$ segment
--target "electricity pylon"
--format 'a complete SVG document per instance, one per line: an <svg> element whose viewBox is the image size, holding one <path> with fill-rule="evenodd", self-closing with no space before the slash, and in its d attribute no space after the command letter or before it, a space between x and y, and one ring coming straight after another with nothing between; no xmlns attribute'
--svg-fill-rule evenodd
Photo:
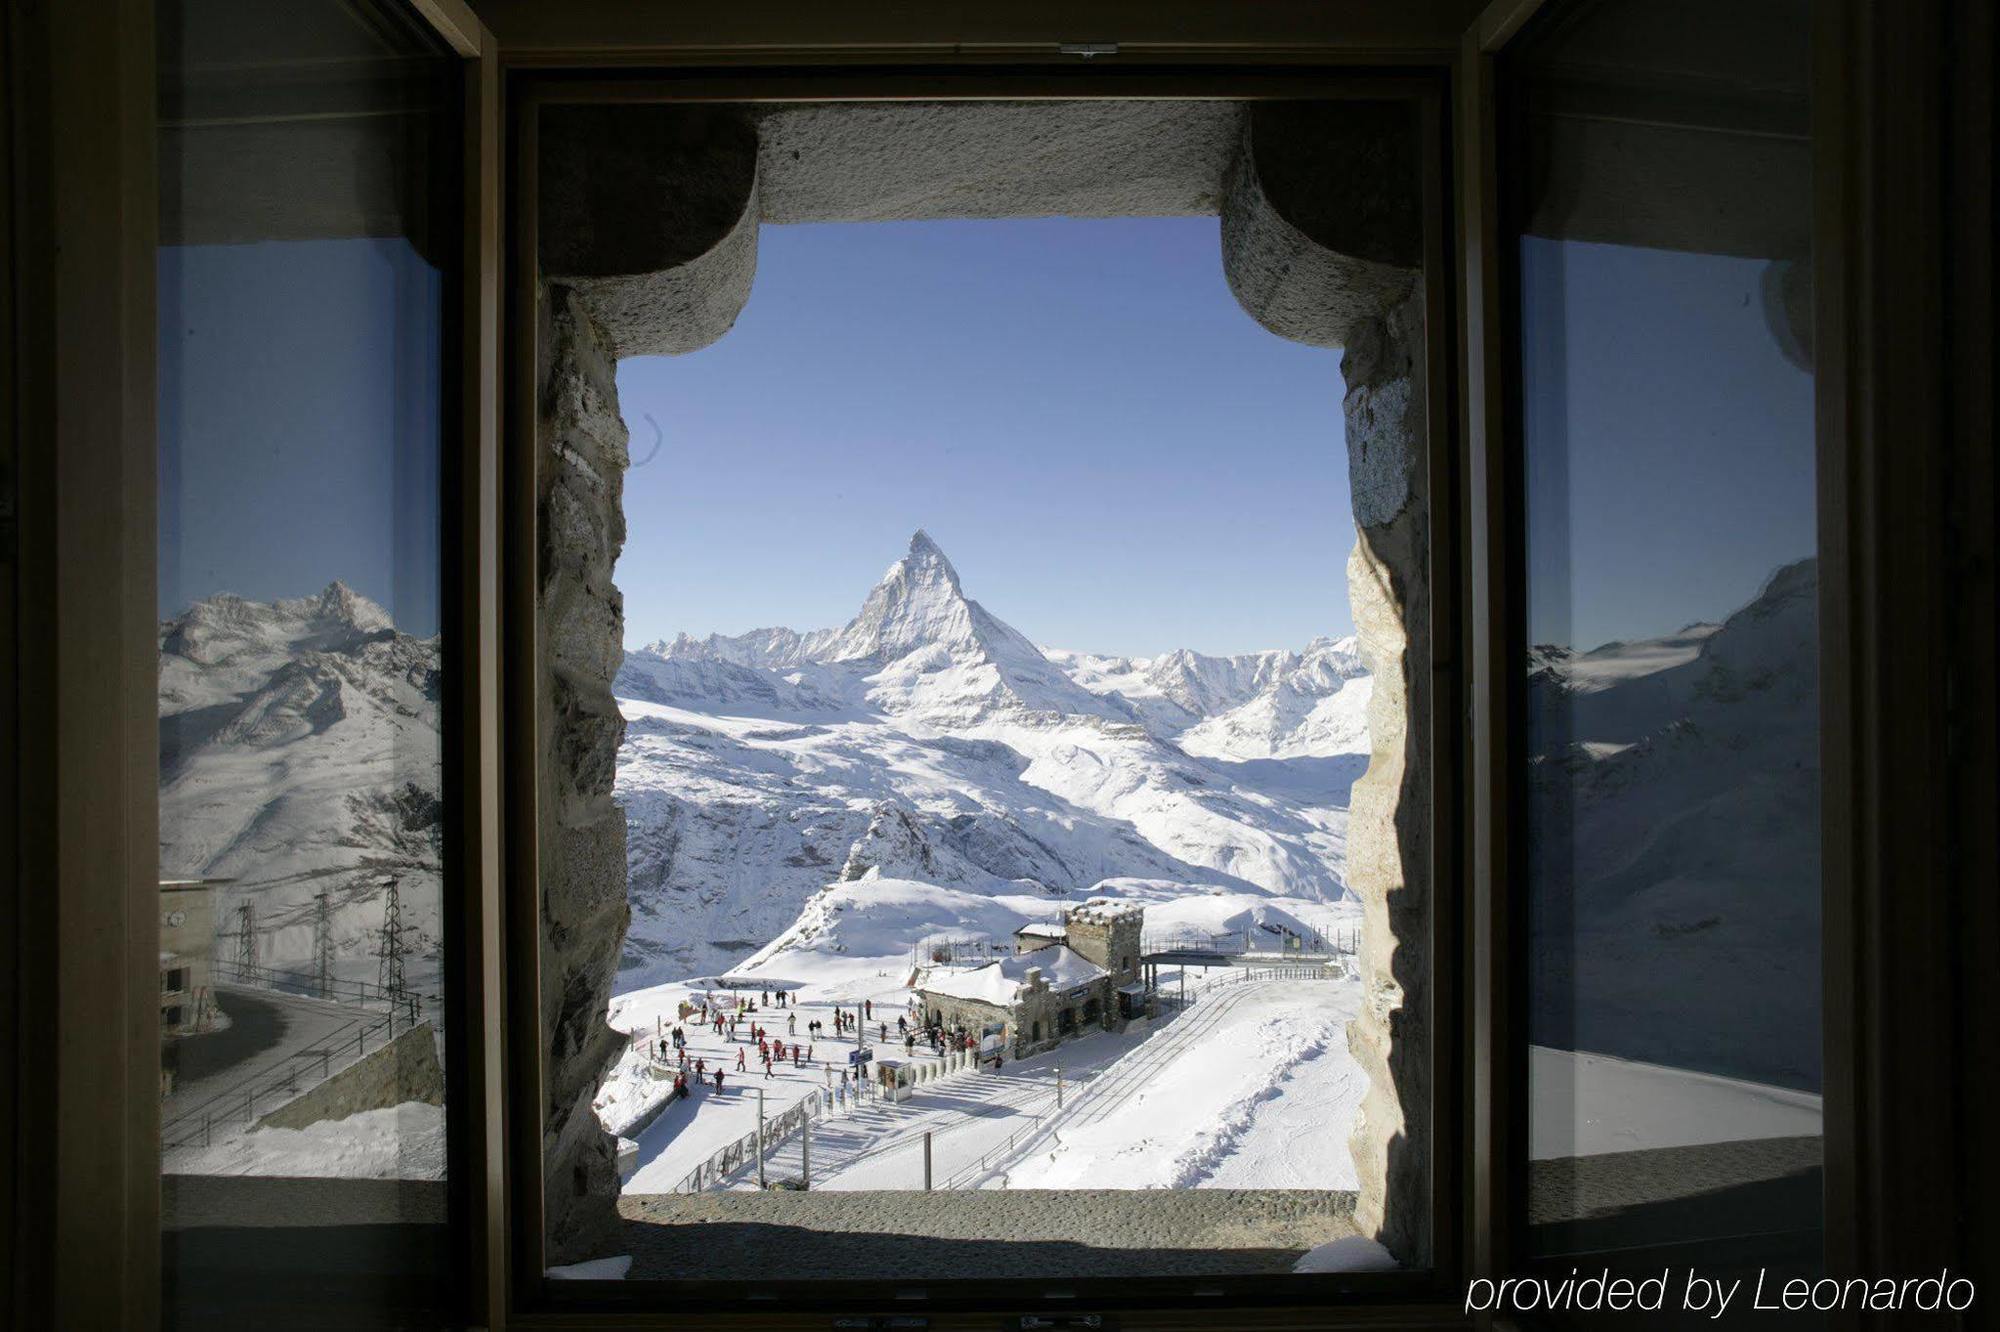
<svg viewBox="0 0 2000 1332"><path fill-rule="evenodd" d="M256 929L254 902L246 901L237 906L238 937L237 942L237 958L241 974L247 980L254 976L259 963L259 950Z"/></svg>
<svg viewBox="0 0 2000 1332"><path fill-rule="evenodd" d="M315 907L314 938L317 986L321 998L331 998L333 950L331 930L330 894L324 889L314 895Z"/></svg>
<svg viewBox="0 0 2000 1332"><path fill-rule="evenodd" d="M404 967L403 926L400 913L399 878L390 877L385 880L385 908L379 948L378 983L393 1004L405 991Z"/></svg>

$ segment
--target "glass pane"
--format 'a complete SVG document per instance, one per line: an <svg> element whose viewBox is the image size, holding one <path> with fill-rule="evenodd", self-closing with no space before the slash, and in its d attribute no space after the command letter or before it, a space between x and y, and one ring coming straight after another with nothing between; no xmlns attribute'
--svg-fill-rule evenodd
<svg viewBox="0 0 2000 1332"><path fill-rule="evenodd" d="M1816 515L1803 5L1749 5L1691 38L1660 7L1621 2L1567 9L1531 39L1521 67L1529 160L1519 252L1526 537L1525 790L1531 899L1530 1204L1534 1250L1555 1253L1746 1237L1739 1254L1775 1248L1816 1259L1821 1148L1820 887Z"/></svg>
<svg viewBox="0 0 2000 1332"><path fill-rule="evenodd" d="M452 62L395 9L339 0L278 6L223 0L181 0L160 7L159 556L161 1142L166 1316L168 1326L266 1326L307 1307L346 1326L424 1322L444 1259L443 893L439 482L445 294L452 253Z"/></svg>

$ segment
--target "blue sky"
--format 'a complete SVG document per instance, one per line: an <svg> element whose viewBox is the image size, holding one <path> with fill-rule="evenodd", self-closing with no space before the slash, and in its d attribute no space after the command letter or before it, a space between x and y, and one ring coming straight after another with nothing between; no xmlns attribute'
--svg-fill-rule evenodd
<svg viewBox="0 0 2000 1332"><path fill-rule="evenodd" d="M804 630L843 622L920 525L956 562L971 595L1039 641L1104 652L1241 651L1349 632L1343 565L1352 545L1336 353L1280 341L1242 314L1221 278L1214 218L764 227L755 291L735 330L701 353L625 361L618 376L635 458L624 491L630 534L620 569L629 641L784 623ZM1757 261L1531 239L1524 247L1532 639L1587 647L1723 616L1752 597L1772 570L1815 549L1811 377L1784 361L1762 319ZM412 633L437 628L438 276L400 239L167 248L160 253L161 613L221 590L263 600L314 593L337 577L381 603Z"/></svg>
<svg viewBox="0 0 2000 1332"><path fill-rule="evenodd" d="M384 606L402 629L427 636L438 628L439 396L440 281L404 239L275 242L162 248L158 261L160 499L158 588L161 616L176 614L196 599L227 590L260 601L311 594L338 578Z"/></svg>
<svg viewBox="0 0 2000 1332"><path fill-rule="evenodd" d="M1759 284L1767 265L1757 260L1530 238L1523 243L1524 415L1528 435L1529 641L1591 648L1612 640L1659 636L1698 620L1718 620L1753 599L1773 571L1816 550L1813 380L1783 358L1764 318Z"/></svg>
<svg viewBox="0 0 2000 1332"><path fill-rule="evenodd" d="M625 481L628 540L616 576L625 598L628 643L781 624L803 630L846 622L916 528L926 528L957 566L968 593L1038 642L1139 655L1182 645L1215 653L1301 645L1315 635L1350 632L1344 568L1352 543L1337 353L1279 340L1245 315L1223 282L1215 218L977 221L763 227L753 294L733 331L689 356L627 359L617 376L635 464Z"/></svg>

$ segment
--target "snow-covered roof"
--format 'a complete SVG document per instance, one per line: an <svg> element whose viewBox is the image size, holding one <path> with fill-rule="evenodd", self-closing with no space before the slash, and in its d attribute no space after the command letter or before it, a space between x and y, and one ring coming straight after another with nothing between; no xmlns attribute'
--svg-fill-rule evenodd
<svg viewBox="0 0 2000 1332"><path fill-rule="evenodd" d="M1093 898L1069 911L1069 919L1091 923L1106 924L1122 919L1143 917L1144 909L1143 904L1099 897Z"/></svg>
<svg viewBox="0 0 2000 1332"><path fill-rule="evenodd" d="M1105 977L1108 973L1067 947L1058 945L1031 953L1007 958L976 969L933 974L919 987L924 993L976 1001L1004 1008L1012 1005L1030 970L1038 970L1051 990L1064 993Z"/></svg>
<svg viewBox="0 0 2000 1332"><path fill-rule="evenodd" d="M1023 925L1014 932L1018 936L1024 936L1051 938L1060 940L1066 938L1067 926L1061 922L1031 922Z"/></svg>

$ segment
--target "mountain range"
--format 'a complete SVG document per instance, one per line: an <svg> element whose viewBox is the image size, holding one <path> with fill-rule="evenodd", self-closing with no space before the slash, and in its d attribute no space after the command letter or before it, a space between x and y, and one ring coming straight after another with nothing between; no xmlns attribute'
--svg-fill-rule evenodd
<svg viewBox="0 0 2000 1332"><path fill-rule="evenodd" d="M1529 846L1535 885L1532 1038L1539 1043L1814 1090L1820 1081L1820 780L1816 562L1808 559L1780 568L1749 603L1723 620L1580 652L1544 643L1529 653Z"/></svg>
<svg viewBox="0 0 2000 1332"><path fill-rule="evenodd" d="M331 932L343 973L372 980L387 879L398 880L411 984L436 971L442 853L438 640L398 632L382 608L337 581L315 596L264 603L222 593L202 600L159 626L161 877L218 877L217 928L233 930L237 906L251 905L265 965L304 968L313 957L317 893L328 892Z"/></svg>
<svg viewBox="0 0 2000 1332"><path fill-rule="evenodd" d="M1365 767L1367 679L1352 641L1319 640L1303 649L1211 658L1183 650L1141 660L1043 648L967 596L958 573L933 540L920 530L845 626L802 633L785 627L663 641L628 653L615 687L628 722L617 793L627 812L632 913L620 989L724 970L781 933L827 882L887 877L988 894L1080 896L1108 877L1168 880L1207 890L1338 900L1347 788Z"/></svg>

